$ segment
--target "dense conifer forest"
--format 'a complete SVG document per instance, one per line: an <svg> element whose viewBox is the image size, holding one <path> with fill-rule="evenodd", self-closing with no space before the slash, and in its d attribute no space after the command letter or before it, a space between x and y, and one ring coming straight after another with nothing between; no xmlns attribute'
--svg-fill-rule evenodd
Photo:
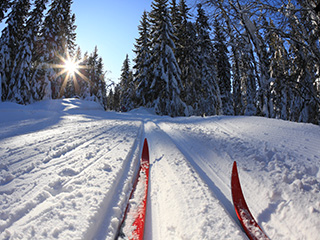
<svg viewBox="0 0 320 240"><path fill-rule="evenodd" d="M153 108L157 114L173 116L210 115L253 115L299 122L320 123L320 22L319 3L315 0L256 0L252 1L236 0L199 0L194 2L195 8L188 7L186 0L153 0L150 12L143 11L138 29L139 37L135 41L134 48L135 58L131 60L126 56L124 60L119 81L107 89L103 63L96 47L92 53L86 53L82 55L80 47L76 45L76 34L75 15L71 11L72 0L21 0L13 1L5 0L0 3L0 21L6 22L0 40L0 60L1 100L27 104L46 99L73 97L100 102L107 110L126 111L140 107ZM70 59L78 63L76 71L72 74L65 70L64 65Z"/></svg>

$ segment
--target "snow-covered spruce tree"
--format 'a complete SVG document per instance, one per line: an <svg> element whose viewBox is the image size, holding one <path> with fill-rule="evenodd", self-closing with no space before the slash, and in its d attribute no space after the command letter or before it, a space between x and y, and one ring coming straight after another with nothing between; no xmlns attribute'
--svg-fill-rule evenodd
<svg viewBox="0 0 320 240"><path fill-rule="evenodd" d="M184 65L181 65L181 69L182 83L184 88L181 97L186 103L188 107L189 114L197 115L201 114L198 108L198 95L202 88L200 78L199 80L200 74L199 58L196 46L197 46L197 41L196 26L193 22L188 22L186 29L189 36L186 40L186 46L183 52L185 53L183 60Z"/></svg>
<svg viewBox="0 0 320 240"><path fill-rule="evenodd" d="M12 4L11 1L7 0L2 0L0 3L0 22L5 18L5 14L8 9L9 9L11 4Z"/></svg>
<svg viewBox="0 0 320 240"><path fill-rule="evenodd" d="M93 52L88 58L87 63L86 61L87 67L86 65L85 75L90 85L90 96L86 96L85 99L88 100L95 101L99 103L103 106L106 107L107 101L106 90L106 86L103 71L103 66L102 59L98 54L98 50L97 46L96 46Z"/></svg>
<svg viewBox="0 0 320 240"><path fill-rule="evenodd" d="M79 90L80 91L76 94L78 95L80 99L90 99L91 95L91 84L88 77L89 77L89 56L88 52L85 52L83 57L81 59L81 51L79 47L76 54L80 55L79 58L80 56L79 60L82 59L82 60L79 64L80 68L79 69L80 75L77 79ZM79 78L80 76L80 80Z"/></svg>
<svg viewBox="0 0 320 240"><path fill-rule="evenodd" d="M187 104L189 114L195 114L193 107L196 105L195 92L194 92L196 85L195 83L197 78L197 64L196 41L196 33L195 26L190 20L191 16L190 9L187 5L185 0L180 0L178 5L176 5L175 1L172 1L170 11L171 16L174 28L174 36L175 34L174 42L176 47L175 50L175 54L181 73L180 77L183 88L180 95L181 99Z"/></svg>
<svg viewBox="0 0 320 240"><path fill-rule="evenodd" d="M152 24L151 29L151 34L152 38L151 45L151 67L153 74L153 80L151 84L152 94L152 105L155 109L156 113L165 115L178 116L189 115L187 107L180 97L182 86L180 78L181 73L174 54L175 45L173 41L173 29L168 11L168 0L154 0L152 4L152 10L150 14L150 20Z"/></svg>
<svg viewBox="0 0 320 240"><path fill-rule="evenodd" d="M213 46L212 42L210 38L210 28L207 17L203 8L201 4L198 4L197 13L196 25L197 35L197 45L196 45L198 52L198 65L200 66L199 77L200 84L201 88L197 89L198 92L197 97L198 111L200 111L200 114L211 115L216 115L220 114L221 110L221 100L219 88L216 76L216 70L214 66L215 62L213 51Z"/></svg>
<svg viewBox="0 0 320 240"><path fill-rule="evenodd" d="M58 74L62 70L56 67L63 64L62 58L67 58L67 52L73 49L75 34L74 16L71 12L71 7L72 1L68 0L53 0L44 21L41 32L41 37L39 42L42 53L42 57L38 60L42 63L38 66L38 70L36 73L36 79L39 83L40 87L38 94L41 98L58 98L63 96L64 89L61 88L66 77Z"/></svg>
<svg viewBox="0 0 320 240"><path fill-rule="evenodd" d="M36 42L38 37L39 29L41 25L42 21L43 13L46 7L47 0L37 0L33 9L26 24L25 32L22 40L19 46L15 60L15 65L12 72L11 77L12 86L7 97L21 104L26 104L34 101L35 100L39 100L36 89L36 83L32 81L33 79L34 66L37 58L36 46Z"/></svg>
<svg viewBox="0 0 320 240"><path fill-rule="evenodd" d="M114 89L113 98L111 100L112 103L114 104L110 106L111 111L112 110L118 111L122 110L120 108L120 93L121 95L120 88L120 84L117 84ZM111 99L111 96L110 97Z"/></svg>
<svg viewBox="0 0 320 240"><path fill-rule="evenodd" d="M140 37L138 39L137 37L134 51L136 55L134 59L134 64L133 69L135 70L134 75L134 80L136 88L135 99L135 103L136 107L144 106L147 107L151 107L152 103L150 89L152 78L152 74L149 67L150 63L150 25L148 17L148 12L144 11L142 18L138 27Z"/></svg>
<svg viewBox="0 0 320 240"><path fill-rule="evenodd" d="M13 5L9 14L6 22L6 26L3 30L0 40L0 76L2 88L1 95L2 101L10 100L8 101L14 100L15 96L11 95L14 85L11 80L11 76L13 69L17 63L15 62L19 46L22 40L25 33L25 26L27 18L29 7L30 9L30 4L28 0L17 0ZM10 93L10 99L8 98Z"/></svg>
<svg viewBox="0 0 320 240"><path fill-rule="evenodd" d="M215 66L217 73L217 78L219 86L221 96L221 100L222 104L221 114L228 115L233 115L234 113L233 104L233 100L231 92L231 66L229 61L227 45L226 44L226 39L224 35L224 31L221 23L219 23L217 18L215 18L214 23L214 52L216 60L215 62Z"/></svg>
<svg viewBox="0 0 320 240"><path fill-rule="evenodd" d="M130 68L130 61L127 53L121 70L120 85L120 92L121 90L120 98L120 102L121 110L124 111L128 111L134 108L134 93L135 89L133 79L133 74Z"/></svg>

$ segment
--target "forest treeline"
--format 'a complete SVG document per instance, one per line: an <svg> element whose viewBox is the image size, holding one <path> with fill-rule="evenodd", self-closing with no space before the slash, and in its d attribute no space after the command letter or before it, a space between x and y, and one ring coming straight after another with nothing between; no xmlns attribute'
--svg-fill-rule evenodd
<svg viewBox="0 0 320 240"><path fill-rule="evenodd" d="M143 12L138 28L139 36L135 41L134 49L135 57L132 61L126 56L121 71L119 83L106 90L102 59L98 56L97 48L89 55L81 56L81 51L75 46L75 17L70 10L72 1L60 0L53 0L46 11L49 0L36 0L31 8L29 0L20 0L14 2L2 1L0 17L6 19L6 27L2 32L0 43L0 74L2 86L2 101L13 101L24 104L48 98L76 97L98 101L108 110L125 111L140 107L154 108L157 114L175 116L208 115L254 115L300 122L320 123L320 28L319 2L312 0L255 0L251 1L239 0L196 0L191 9L184 0L153 0L150 12ZM69 55L81 61L80 75L78 81L66 81L65 73L59 74L62 70L53 67L61 65L61 58Z"/></svg>
<svg viewBox="0 0 320 240"><path fill-rule="evenodd" d="M125 59L122 70L121 80L114 93L116 99L113 105L118 109L124 108L129 109L141 106L154 107L157 113L175 116L194 115L213 115L217 114L232 115L254 115L300 122L308 122L319 124L320 116L320 67L319 26L320 20L317 1L272 1L256 0L252 1L232 0L207 1L199 0L195 14L191 17L191 12L185 0L175 1L153 0L151 12L143 14L139 27L140 38L136 39L135 49L136 57L133 61L133 66L130 70L129 58Z"/></svg>

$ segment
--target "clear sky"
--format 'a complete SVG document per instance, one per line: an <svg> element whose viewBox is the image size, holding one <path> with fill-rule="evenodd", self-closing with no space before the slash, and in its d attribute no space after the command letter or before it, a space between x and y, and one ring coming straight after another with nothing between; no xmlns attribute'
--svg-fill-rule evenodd
<svg viewBox="0 0 320 240"><path fill-rule="evenodd" d="M77 34L77 44L82 48L82 54L87 51L91 53L96 45L98 48L98 54L103 58L104 70L112 71L105 76L110 79L117 81L120 76L122 64L125 59L126 54L129 54L130 61L134 56L133 50L134 48L135 38L139 37L138 28L144 10L150 11L152 0L74 0L72 7L73 12L76 16ZM131 67L134 63L131 60Z"/></svg>

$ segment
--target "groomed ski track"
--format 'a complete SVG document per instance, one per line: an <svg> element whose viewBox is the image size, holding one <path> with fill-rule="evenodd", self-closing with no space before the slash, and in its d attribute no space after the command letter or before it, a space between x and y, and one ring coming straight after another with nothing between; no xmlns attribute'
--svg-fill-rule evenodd
<svg viewBox="0 0 320 240"><path fill-rule="evenodd" d="M237 161L240 179L248 206L259 224L271 239L312 239L319 234L320 214L319 184L320 172L319 160L320 156L318 145L320 133L318 126L292 123L270 119L250 117L209 117L173 118L156 116L143 109L127 113L106 113L89 103L74 99L50 101L43 105L30 107L2 108L8 117L0 123L0 239L114 239L122 219L138 168L144 137L148 139L150 154L150 174L145 233L145 239L247 239L236 217L231 198L230 180L233 161ZM15 115L16 111L20 114L18 119ZM288 132L290 137L283 139Z"/></svg>

